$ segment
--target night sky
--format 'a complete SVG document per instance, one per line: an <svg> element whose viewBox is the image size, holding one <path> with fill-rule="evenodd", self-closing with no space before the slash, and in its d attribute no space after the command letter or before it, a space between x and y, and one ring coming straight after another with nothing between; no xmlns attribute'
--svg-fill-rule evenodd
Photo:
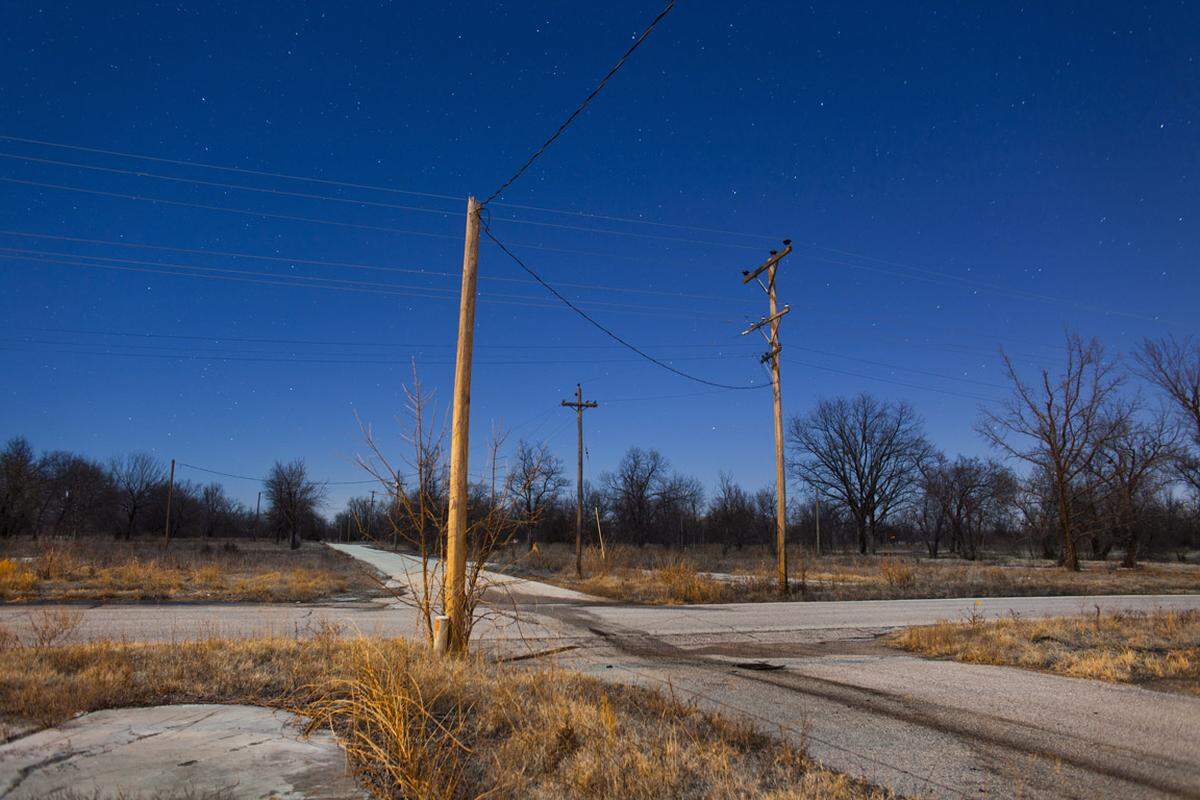
<svg viewBox="0 0 1200 800"><path fill-rule="evenodd" d="M554 147L490 208L493 232L526 262L620 335L684 371L725 384L765 384L761 344L738 333L765 312L763 292L739 279L785 237L796 242L780 273L780 299L793 307L783 326L785 411L806 411L818 397L865 391L915 404L935 442L951 454L987 452L972 429L981 405L1004 394L1000 346L1028 372L1059 361L1064 328L1099 337L1113 353L1128 352L1143 336L1196 331L1200 205L1200 4L1186 3L747 4L683 0ZM136 449L231 473L262 475L274 460L304 456L317 478L360 480L358 415L396 452L411 357L442 410L449 403L466 194L489 195L580 102L661 5L620 0L612 3L176 4L2 2L0 11L0 437L24 434L40 449L69 448L97 458ZM752 489L773 478L769 391L717 391L640 360L566 309L487 241L481 247L471 473L480 474L484 441L493 423L549 444L570 465L575 453L574 415L558 405L579 380L601 407L587 415L590 476L611 468L630 444L659 448L675 466L711 485L722 468ZM364 487L335 486L329 511ZM229 479L230 490L251 502L256 485Z"/></svg>

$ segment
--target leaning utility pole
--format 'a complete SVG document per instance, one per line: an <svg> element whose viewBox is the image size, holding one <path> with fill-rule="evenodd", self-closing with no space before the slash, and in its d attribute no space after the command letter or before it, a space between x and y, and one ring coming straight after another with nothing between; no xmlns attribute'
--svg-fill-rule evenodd
<svg viewBox="0 0 1200 800"><path fill-rule="evenodd" d="M448 651L454 653L465 652L467 641L466 551L468 468L468 445L471 375L476 295L478 247L480 227L480 206L474 197L468 197L460 304L452 416L446 558L444 570L444 594L445 614L449 619Z"/></svg>
<svg viewBox="0 0 1200 800"><path fill-rule="evenodd" d="M777 504L776 535L778 588L782 595L788 594L788 576L786 542L786 494L783 429L779 355L782 349L779 340L780 319L789 312L790 307L784 306L783 311L777 311L776 292L776 273L780 261L792 251L790 240L784 240L784 251L771 251L770 258L754 271L744 271L743 285L755 279L768 295L769 303L768 315L741 333L745 335L768 326L771 334L762 333L769 345L769 351L760 359L764 363L769 362L771 367L774 414ZM764 272L768 273L765 284L759 276Z"/></svg>
<svg viewBox="0 0 1200 800"><path fill-rule="evenodd" d="M583 401L581 385L577 383L576 401L562 401L561 406L575 408L577 416L578 450L577 475L576 551L576 563L577 577L582 578L582 539L584 494L583 485L583 464L584 456L583 433L583 411L588 408L595 408L599 405L594 401Z"/></svg>
<svg viewBox="0 0 1200 800"><path fill-rule="evenodd" d="M171 509L173 490L173 482L175 467L175 459L171 459L169 477L168 488L166 500L166 515L164 533L164 540L169 543L170 540Z"/></svg>

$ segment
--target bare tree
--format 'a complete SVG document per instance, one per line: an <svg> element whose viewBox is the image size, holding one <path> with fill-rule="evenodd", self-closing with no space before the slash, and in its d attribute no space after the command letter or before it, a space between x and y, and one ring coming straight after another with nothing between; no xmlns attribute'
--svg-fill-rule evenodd
<svg viewBox="0 0 1200 800"><path fill-rule="evenodd" d="M144 452L135 452L124 456L115 457L110 461L109 468L110 476L118 490L120 507L125 520L124 535L125 540L131 539L134 533L138 517L149 503L155 489L163 480L164 472L162 464L149 454Z"/></svg>
<svg viewBox="0 0 1200 800"><path fill-rule="evenodd" d="M1144 339L1139 351L1134 355L1138 373L1165 393L1177 409L1183 421L1190 429L1191 435L1196 445L1200 447L1200 340L1194 340L1190 337L1179 339L1172 336L1158 340Z"/></svg>
<svg viewBox="0 0 1200 800"><path fill-rule="evenodd" d="M930 449L923 435L921 419L907 402L887 403L864 393L852 398L821 399L814 411L806 417L793 417L789 423L789 447L793 454L792 471L794 475L846 507L855 521L860 554L877 545L877 527L918 489L920 461Z"/></svg>
<svg viewBox="0 0 1200 800"><path fill-rule="evenodd" d="M510 482L510 495L520 510L522 524L526 531L528 545L531 550L535 548L536 528L543 514L557 499L569 482L565 479L562 461L551 453L546 443L531 444L521 439L517 444Z"/></svg>
<svg viewBox="0 0 1200 800"><path fill-rule="evenodd" d="M951 462L939 457L923 469L925 500L931 500L940 506L939 522L949 530L951 551L969 560L976 559L985 534L989 526L996 528L1015 498L1017 483L1015 476L998 462L970 457L960 456ZM936 545L930 552L936 556Z"/></svg>
<svg viewBox="0 0 1200 800"><path fill-rule="evenodd" d="M1177 447L1174 476L1189 486L1195 498L1200 502L1200 340L1186 337L1181 340L1172 336L1157 340L1145 339L1135 357L1138 373L1156 386L1168 397L1178 413L1181 423L1188 431L1192 447Z"/></svg>
<svg viewBox="0 0 1200 800"><path fill-rule="evenodd" d="M29 441L22 437L14 437L8 441L3 451L0 451L0 536L7 537L27 532L35 536L42 477L37 458Z"/></svg>
<svg viewBox="0 0 1200 800"><path fill-rule="evenodd" d="M411 428L404 436L410 451L398 463L389 459L370 427L359 422L369 454L357 458L359 465L392 493L392 510L383 521L392 526L392 541L403 541L419 555L420 575L406 575L409 586L394 590L396 599L416 607L426 641L434 641L434 620L444 607L444 560L447 526L447 496L443 490L447 482L442 432L426 421L426 411L432 397L423 391L414 365L412 387L405 387ZM478 481L470 486L472 495L466 535L469 547L466 581L466 630L460 633L462 642L468 641L488 584L483 571L498 547L510 542L519 521L500 498L511 497L511 471L501 480L495 464L506 434L494 431L489 458L493 466L489 485ZM402 466L410 468L416 485L411 487Z"/></svg>
<svg viewBox="0 0 1200 800"><path fill-rule="evenodd" d="M669 463L657 450L645 450L632 446L624 455L615 472L602 474L601 482L609 496L617 527L627 536L644 543L652 531L655 498L668 478Z"/></svg>
<svg viewBox="0 0 1200 800"><path fill-rule="evenodd" d="M202 535L207 538L213 537L217 532L227 528L234 509L234 502L226 495L222 485L214 482L203 487L199 495L199 501L202 517Z"/></svg>
<svg viewBox="0 0 1200 800"><path fill-rule="evenodd" d="M754 502L750 494L734 481L728 472L720 472L718 479L717 492L710 504L708 512L708 524L715 539L723 544L726 549L731 546L742 547L746 542L747 536L754 531L756 521Z"/></svg>
<svg viewBox="0 0 1200 800"><path fill-rule="evenodd" d="M1138 404L1130 403L1117 411L1112 433L1099 450L1093 469L1099 485L1103 487L1111 527L1124 551L1123 566L1132 567L1136 565L1142 534L1147 521L1146 513L1154 496L1169 479L1169 468L1176 458L1177 428L1173 427L1165 413L1158 413L1145 420L1137 419Z"/></svg>
<svg viewBox="0 0 1200 800"><path fill-rule="evenodd" d="M264 490L270 505L269 518L277 532L289 535L291 550L300 548L301 529L306 522L311 522L316 516L317 510L323 503L326 496L326 486L309 479L303 458L286 463L276 461L264 481Z"/></svg>
<svg viewBox="0 0 1200 800"><path fill-rule="evenodd" d="M1086 534L1079 511L1092 489L1090 477L1098 454L1112 436L1121 418L1110 410L1111 400L1122 381L1096 339L1085 341L1077 334L1069 333L1066 338L1067 361L1063 373L1055 378L1044 368L1037 384L1028 384L1019 375L1011 359L1002 354L1007 373L1013 386L1013 394L997 412L985 409L977 428L981 435L996 448L1043 471L1052 484L1061 544L1060 563L1070 570L1080 570L1076 543Z"/></svg>

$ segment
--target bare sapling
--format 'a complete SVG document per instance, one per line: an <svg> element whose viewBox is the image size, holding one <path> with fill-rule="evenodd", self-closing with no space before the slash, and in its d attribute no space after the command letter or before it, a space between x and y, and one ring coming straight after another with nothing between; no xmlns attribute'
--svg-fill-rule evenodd
<svg viewBox="0 0 1200 800"><path fill-rule="evenodd" d="M445 444L445 426L429 420L432 395L423 390L414 364L412 387L405 386L407 429L402 436L407 451L397 462L389 458L370 425L359 422L368 454L357 457L358 464L380 483L388 502L381 533L355 513L355 524L362 538L415 556L413 572L404 575L402 580L381 581L381 586L397 600L416 609L422 634L430 647L436 643L436 619L445 614L444 580L446 542L448 523L448 468ZM480 607L489 584L485 567L499 547L508 545L524 520L511 509L511 476L499 470L500 452L506 436L496 431L490 444L489 462L492 468L488 483L472 487L467 534L466 611L464 641L468 641L474 624L481 618Z"/></svg>

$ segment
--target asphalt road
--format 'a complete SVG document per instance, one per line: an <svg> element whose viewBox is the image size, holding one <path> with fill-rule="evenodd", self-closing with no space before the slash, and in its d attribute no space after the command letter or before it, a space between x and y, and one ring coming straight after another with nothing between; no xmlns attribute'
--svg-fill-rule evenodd
<svg viewBox="0 0 1200 800"><path fill-rule="evenodd" d="M1200 595L1024 598L748 604L696 606L625 606L533 582L489 575L495 586L475 631L481 648L501 654L529 654L573 644L575 649L553 656L560 664L608 680L665 687L702 705L750 720L769 733L791 737L826 765L908 793L942 797L1158 798L1200 796L1200 698L1014 669L922 660L884 647L875 638L890 628L962 618L973 611L987 618L1017 613L1027 617L1162 608L1200 608ZM120 637L169 640L205 635L304 635L325 622L372 635L411 635L418 630L416 612L403 602L331 603L297 605L99 605L79 609L81 621L71 638ZM359 546L340 546L404 584L412 581L413 560ZM0 624L21 633L44 607L0 607Z"/></svg>

